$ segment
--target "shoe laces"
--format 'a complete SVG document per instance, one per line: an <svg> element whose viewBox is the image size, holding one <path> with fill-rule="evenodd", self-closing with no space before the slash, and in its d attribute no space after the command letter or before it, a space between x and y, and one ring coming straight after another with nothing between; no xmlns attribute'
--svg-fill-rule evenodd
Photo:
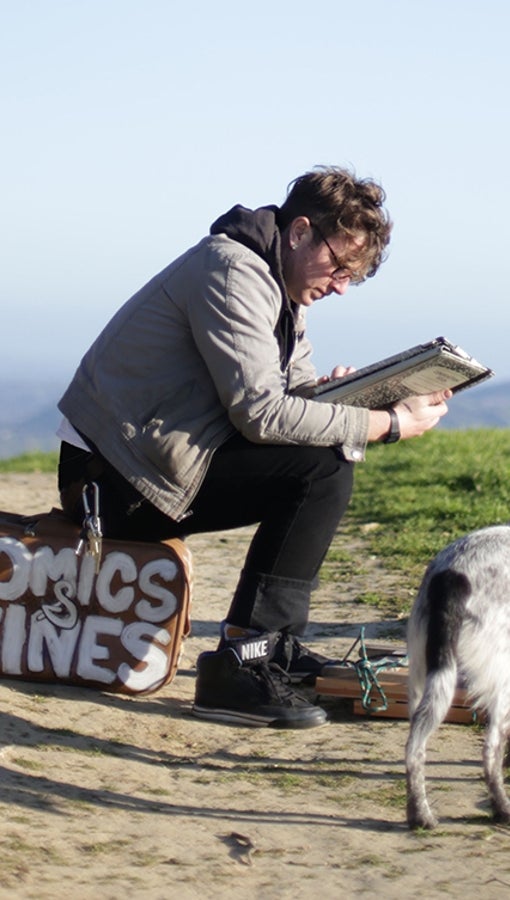
<svg viewBox="0 0 510 900"><path fill-rule="evenodd" d="M266 685L271 693L281 701L288 702L305 699L291 688L291 680L286 671L274 662L259 664L256 668L256 674Z"/></svg>

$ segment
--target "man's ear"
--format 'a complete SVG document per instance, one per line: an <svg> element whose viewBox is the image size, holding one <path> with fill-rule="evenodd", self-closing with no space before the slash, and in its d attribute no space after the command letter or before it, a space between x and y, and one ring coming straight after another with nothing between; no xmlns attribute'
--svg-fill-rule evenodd
<svg viewBox="0 0 510 900"><path fill-rule="evenodd" d="M310 220L305 216L299 216L292 220L289 226L289 241L291 249L296 249L301 241L309 231L311 226Z"/></svg>

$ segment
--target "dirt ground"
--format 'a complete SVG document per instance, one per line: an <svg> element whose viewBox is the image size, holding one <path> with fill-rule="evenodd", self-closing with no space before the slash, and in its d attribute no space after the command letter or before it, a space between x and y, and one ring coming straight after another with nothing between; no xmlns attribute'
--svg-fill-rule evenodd
<svg viewBox="0 0 510 900"><path fill-rule="evenodd" d="M0 898L120 898L141 896L151 900L223 897L226 892L240 900L357 897L507 897L510 890L510 830L491 823L480 765L482 734L475 726L444 725L430 742L427 773L430 796L441 823L436 832L412 834L406 830L403 754L407 730L406 721L356 717L337 699L320 698L332 719L328 726L303 732L240 728L202 722L190 716L196 657L204 649L213 649L251 532L247 529L190 539L194 562L193 634L185 641L179 672L172 683L151 696L131 698L71 687L0 681L0 783L1 833ZM361 570L346 584L325 583L315 592L308 642L320 651L343 656L365 623L368 637L402 642L402 623L382 621L377 611L355 603L357 594L384 585L386 590L398 589L398 582L361 546L345 538L346 549L362 561ZM57 503L53 476L0 475L0 509L27 513L40 512Z"/></svg>

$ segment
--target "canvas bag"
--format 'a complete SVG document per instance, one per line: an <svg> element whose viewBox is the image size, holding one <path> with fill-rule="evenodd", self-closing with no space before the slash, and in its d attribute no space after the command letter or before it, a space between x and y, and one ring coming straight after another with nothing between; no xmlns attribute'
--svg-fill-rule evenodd
<svg viewBox="0 0 510 900"><path fill-rule="evenodd" d="M173 680L177 667L183 638L189 633L192 580L191 555L183 541L176 539L155 543L103 539L99 559L89 553L86 543L80 545L80 530L60 510L54 509L48 513L26 516L0 511L0 675L31 681L59 682L93 687L108 691L128 694L151 693Z"/></svg>

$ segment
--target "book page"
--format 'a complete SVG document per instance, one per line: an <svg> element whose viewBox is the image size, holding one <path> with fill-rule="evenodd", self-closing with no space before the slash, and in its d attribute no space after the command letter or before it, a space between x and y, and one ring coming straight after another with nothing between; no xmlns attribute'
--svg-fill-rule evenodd
<svg viewBox="0 0 510 900"><path fill-rule="evenodd" d="M465 369L460 367L458 371L454 371L451 365L447 368L438 363L423 370L413 371L401 378L402 386L406 388L409 396L414 395L427 394L436 391L445 389L445 386L452 388L464 382L466 378Z"/></svg>

